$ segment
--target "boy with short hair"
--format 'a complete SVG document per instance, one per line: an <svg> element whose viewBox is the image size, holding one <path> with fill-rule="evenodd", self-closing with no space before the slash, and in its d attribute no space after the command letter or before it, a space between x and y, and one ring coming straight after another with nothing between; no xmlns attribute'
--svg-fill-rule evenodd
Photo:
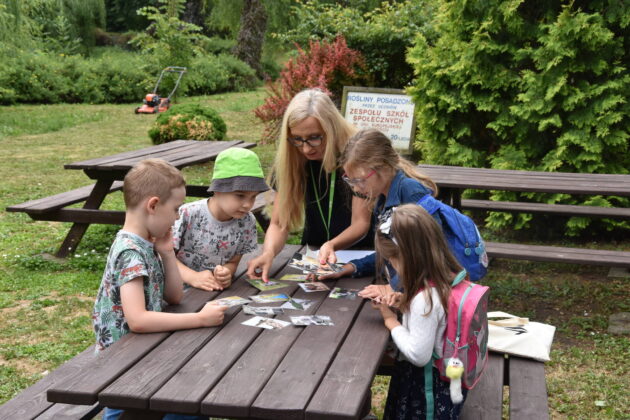
<svg viewBox="0 0 630 420"><path fill-rule="evenodd" d="M171 226L178 217L178 210L185 197L185 182L180 171L161 159L147 159L134 166L125 177L123 187L126 210L124 226L118 233L110 249L106 266L93 311L93 323L97 341L97 351L105 349L130 331L144 333L214 326L222 323L226 307L208 303L197 313L174 314L162 312L162 299L171 304L179 304L183 295L183 285L174 253Z"/></svg>
<svg viewBox="0 0 630 420"><path fill-rule="evenodd" d="M248 149L240 148L230 148L220 153L216 159L211 183L208 191L212 193L212 197L185 204L180 209L180 217L173 226L174 247L176 251L177 261L183 281L188 285L206 290L221 290L229 286L236 268L243 254L256 250L257 244L256 219L250 211L258 194L268 190L260 162L256 154Z"/></svg>

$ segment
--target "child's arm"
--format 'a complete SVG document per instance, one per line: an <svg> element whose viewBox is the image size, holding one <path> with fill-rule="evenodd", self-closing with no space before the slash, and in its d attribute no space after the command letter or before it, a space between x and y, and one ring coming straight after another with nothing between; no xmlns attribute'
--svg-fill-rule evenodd
<svg viewBox="0 0 630 420"><path fill-rule="evenodd" d="M172 229L169 229L167 233L161 238L156 238L154 245L155 249L160 255L164 268L165 283L164 288L164 299L170 304L178 304L181 300L183 296L183 283L177 264L177 259L174 252L173 244Z"/></svg>
<svg viewBox="0 0 630 420"><path fill-rule="evenodd" d="M216 266L214 270L214 276L216 280L221 286L222 288L226 288L230 286L235 272L238 265L242 257L240 254L236 254L233 258L226 263L225 264Z"/></svg>
<svg viewBox="0 0 630 420"><path fill-rule="evenodd" d="M209 291L218 290L222 290L223 286L216 280L214 275L210 270L205 270L198 272L190 268L177 259L176 263L183 282L193 287Z"/></svg>
<svg viewBox="0 0 630 420"><path fill-rule="evenodd" d="M189 313L177 314L164 312L148 311L146 307L142 277L138 277L120 286L120 291L123 310L125 318L132 332L140 333L159 332L213 326L220 325L223 321L225 311L228 307L215 304L208 302L198 313Z"/></svg>

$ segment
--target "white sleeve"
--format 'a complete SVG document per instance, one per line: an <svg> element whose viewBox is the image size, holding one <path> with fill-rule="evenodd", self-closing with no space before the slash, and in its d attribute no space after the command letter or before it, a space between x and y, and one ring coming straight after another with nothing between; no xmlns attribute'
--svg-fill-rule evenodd
<svg viewBox="0 0 630 420"><path fill-rule="evenodd" d="M403 325L395 327L391 332L393 340L400 351L408 361L417 366L423 366L430 362L433 352L436 338L441 321L444 317L444 312L437 293L433 287L432 289L433 308L429 315L425 315L429 306L424 292L418 294L412 299L410 312L403 315Z"/></svg>

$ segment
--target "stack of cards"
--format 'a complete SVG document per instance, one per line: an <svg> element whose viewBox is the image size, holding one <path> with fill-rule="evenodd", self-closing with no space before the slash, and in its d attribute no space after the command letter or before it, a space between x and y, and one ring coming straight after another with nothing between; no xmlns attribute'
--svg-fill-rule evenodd
<svg viewBox="0 0 630 420"><path fill-rule="evenodd" d="M271 280L265 283L262 279L248 279L247 281L248 283L262 291L266 291L285 287L288 285L283 283L282 283Z"/></svg>
<svg viewBox="0 0 630 420"><path fill-rule="evenodd" d="M304 326L313 325L317 325L330 326L334 325L329 316L321 315L310 315L308 316L291 316L291 322L295 325Z"/></svg>
<svg viewBox="0 0 630 420"><path fill-rule="evenodd" d="M256 316L246 321L241 324L251 326L267 329L280 329L285 327L291 324L290 322L269 318L258 316Z"/></svg>
<svg viewBox="0 0 630 420"><path fill-rule="evenodd" d="M342 264L336 264L328 263L324 265L320 265L318 259L313 258L299 253L295 253L291 261L288 266L299 269L304 273L319 275L333 274L342 270Z"/></svg>
<svg viewBox="0 0 630 420"><path fill-rule="evenodd" d="M306 283L299 283L299 286L306 292L311 292L326 291L330 290L328 286L327 287L324 283L318 282L308 282Z"/></svg>

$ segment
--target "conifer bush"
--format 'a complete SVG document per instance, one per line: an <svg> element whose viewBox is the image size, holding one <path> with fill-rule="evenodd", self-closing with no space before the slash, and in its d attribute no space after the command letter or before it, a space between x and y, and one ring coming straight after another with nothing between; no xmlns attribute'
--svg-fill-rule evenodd
<svg viewBox="0 0 630 420"><path fill-rule="evenodd" d="M298 54L286 63L278 79L274 82L268 82L267 86L269 95L261 106L254 111L256 116L265 123L265 129L263 135L263 142L272 141L276 138L284 112L294 95L307 88L319 88L331 96L336 102L340 102L343 85L352 85L359 78L357 70L363 67L363 58L360 53L349 48L341 35L332 42L309 41L309 50L305 50L298 46Z"/></svg>
<svg viewBox="0 0 630 420"><path fill-rule="evenodd" d="M163 113L158 116L154 125L149 131L149 136L155 145L180 139L195 140L221 140L225 139L227 128L225 122L215 110L209 107L195 104L172 105L169 110Z"/></svg>
<svg viewBox="0 0 630 420"><path fill-rule="evenodd" d="M409 91L418 107L417 119L420 134L418 145L429 163L526 170L630 174L629 138L630 134L630 75L628 71L630 38L630 5L613 0L577 1L562 5L556 2L525 0L490 0L483 2L456 2L440 0L436 21L437 39L430 42L420 34L407 58L415 70L416 77ZM628 207L630 202L627 198L597 196L583 199L578 196L493 192L490 199ZM533 215L497 213L489 215L488 224L496 228L511 225L518 228L529 225ZM576 234L592 223L592 219L573 217L565 225L567 234ZM630 223L604 220L606 228L630 228Z"/></svg>

